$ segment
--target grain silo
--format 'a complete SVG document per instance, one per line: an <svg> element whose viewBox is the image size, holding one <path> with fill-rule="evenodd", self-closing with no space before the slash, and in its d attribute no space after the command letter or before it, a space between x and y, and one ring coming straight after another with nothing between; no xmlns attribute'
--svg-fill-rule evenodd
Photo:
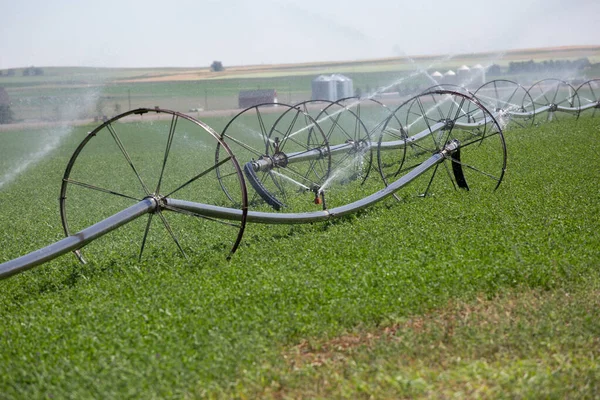
<svg viewBox="0 0 600 400"><path fill-rule="evenodd" d="M335 74L330 77L336 84L336 89L337 91L335 100L337 100L354 96L353 83L352 79L340 74Z"/></svg>
<svg viewBox="0 0 600 400"><path fill-rule="evenodd" d="M343 98L354 96L353 81L349 78L340 74L334 74L330 75L322 75L312 80L312 93L311 100L325 100L336 101Z"/></svg>
<svg viewBox="0 0 600 400"><path fill-rule="evenodd" d="M443 74L441 72L437 71L436 71L432 73L431 76L437 83L441 83L443 79Z"/></svg>
<svg viewBox="0 0 600 400"><path fill-rule="evenodd" d="M312 93L311 100L328 100L335 101L336 99L337 91L336 82L332 80L330 76L322 75L313 79L311 84L312 88Z"/></svg>
<svg viewBox="0 0 600 400"><path fill-rule="evenodd" d="M478 87L486 83L486 72L484 67L480 64L476 64L476 65L472 67L471 71L472 77L472 86L474 87Z"/></svg>
<svg viewBox="0 0 600 400"><path fill-rule="evenodd" d="M468 66L464 65L462 65L457 71L457 79L458 83L465 85L465 84L469 84L471 80L471 70Z"/></svg>
<svg viewBox="0 0 600 400"><path fill-rule="evenodd" d="M454 71L450 70L449 70L444 73L444 75L442 81L443 84L456 84L456 74Z"/></svg>

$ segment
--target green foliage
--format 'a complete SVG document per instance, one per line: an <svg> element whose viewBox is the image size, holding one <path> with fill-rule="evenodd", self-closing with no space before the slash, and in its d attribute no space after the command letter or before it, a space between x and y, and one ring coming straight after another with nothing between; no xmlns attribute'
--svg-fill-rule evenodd
<svg viewBox="0 0 600 400"><path fill-rule="evenodd" d="M575 60L547 60L539 62L536 62L532 60L520 62L509 62L507 74L534 73L534 72L541 73L555 73L565 71L579 71L584 69L590 67L591 63L587 58L583 58Z"/></svg>
<svg viewBox="0 0 600 400"><path fill-rule="evenodd" d="M226 252L217 244L197 248L191 261L181 258L169 238L152 240L142 262L136 261L144 223L123 228L85 248L90 263L81 266L70 254L0 283L0 398L122 398L247 397L284 388L291 390L320 381L314 366L296 372L283 357L284 351L306 340L320 342L360 329L371 331L404 323L409 319L443 310L451 301L473 303L477 297L490 300L511 292L560 293L571 287L581 287L580 301L564 304L557 298L534 312L539 323L521 316L516 326L500 315L497 330L462 324L451 349L439 347L444 332L433 329L421 338L407 331L416 347L383 344L357 354L352 362L324 371L323 376L336 379L342 390L328 393L343 397L394 397L424 395L438 384L449 396L469 386L477 382L489 389L482 396L530 397L542 393L548 397L593 396L598 384L598 297L586 297L584 292L598 293L600 249L598 188L600 119L587 117L506 132L509 158L506 180L496 192L439 192L424 199L406 195L400 203L393 199L346 218L328 223L291 226L248 224L242 246L230 262L225 261ZM58 187L69 156L91 126L75 129L54 152L0 190L0 261L6 261L62 238L57 205ZM0 156L18 160L18 149L26 148L27 135L4 131ZM107 166L97 172L109 175L114 159L109 148L99 148ZM404 356L413 350L412 369L394 362L392 355ZM155 140L151 129L140 151ZM449 363L435 366L437 357ZM297 394L312 396L308 389Z"/></svg>
<svg viewBox="0 0 600 400"><path fill-rule="evenodd" d="M211 71L215 72L219 72L224 70L224 67L221 61L213 61L213 62L210 67Z"/></svg>
<svg viewBox="0 0 600 400"><path fill-rule="evenodd" d="M44 70L41 68L32 66L28 68L24 68L22 71L22 75L25 76L40 76L44 75Z"/></svg>
<svg viewBox="0 0 600 400"><path fill-rule="evenodd" d="M486 398L595 398L600 388L600 366L594 358L598 356L597 336L600 332L598 324L593 321L600 316L597 306L599 299L597 281L579 285L565 284L563 288L552 290L510 290L490 299L480 298L467 302L453 301L428 314L403 319L396 323L369 330L360 327L340 337L307 340L284 352L286 362L282 365L263 365L259 376L270 385L259 385L255 376L244 375L240 385L231 391L230 397L268 398Z"/></svg>

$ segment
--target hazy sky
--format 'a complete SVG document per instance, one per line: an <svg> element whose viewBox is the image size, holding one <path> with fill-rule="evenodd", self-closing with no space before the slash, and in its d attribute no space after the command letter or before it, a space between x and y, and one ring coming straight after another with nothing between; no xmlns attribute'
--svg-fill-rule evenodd
<svg viewBox="0 0 600 400"><path fill-rule="evenodd" d="M256 0L252 1L232 0L161 0L99 0L95 1L41 0L16 1L2 0L0 11L0 69L30 66L158 67L163 66L197 67L210 65L213 60L220 60L225 65L261 64L360 59L425 54L444 54L565 45L600 45L600 0L451 0L346 0Z"/></svg>

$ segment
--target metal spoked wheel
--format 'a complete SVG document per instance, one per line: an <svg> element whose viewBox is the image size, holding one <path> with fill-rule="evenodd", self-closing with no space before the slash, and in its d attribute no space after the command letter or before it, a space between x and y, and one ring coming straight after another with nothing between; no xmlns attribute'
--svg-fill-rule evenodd
<svg viewBox="0 0 600 400"><path fill-rule="evenodd" d="M462 93L441 90L421 94L410 99L396 109L394 113L398 119L408 122L401 129L402 133L397 141L380 141L378 148L378 163L383 180L387 185L418 166L433 153L441 151L448 142L455 141L459 142L459 151L448 156L444 162L438 165L411 186L418 196L426 196L434 192L461 188L468 190L496 190L502 181L506 167L506 147L501 127L489 111L474 98ZM399 157L396 153L406 151L405 157ZM435 179L442 176L449 179ZM387 123L383 131L389 128Z"/></svg>
<svg viewBox="0 0 600 400"><path fill-rule="evenodd" d="M459 110L468 117L469 121L473 120L478 110L471 113L467 109L461 110L462 105L457 103L453 93L460 93L471 98L469 91L463 87L451 84L438 84L412 98L419 101L406 101L393 114L396 120L387 122L379 139L378 150L378 164L380 174L385 181L390 174L397 176L398 172L402 170L402 166L407 156L420 156L423 150L413 143L404 143L409 137L409 130L421 129L425 116L432 119L443 120L447 118L446 113L455 109ZM381 149L387 149L397 143L402 143L404 147L388 154L381 153ZM402 123L397 122L402 119ZM392 143L384 144L388 141ZM447 93L443 95L439 93Z"/></svg>
<svg viewBox="0 0 600 400"><path fill-rule="evenodd" d="M335 181L344 181L357 180L363 183L369 175L372 163L372 155L371 146L372 138L371 134L361 119L352 108L339 101L334 102L330 101L310 100L296 105L309 113L315 103L320 106L315 119L325 134L332 154L332 161L331 170L336 174Z"/></svg>
<svg viewBox="0 0 600 400"><path fill-rule="evenodd" d="M582 108L584 111L591 110L587 112L591 114L593 118L597 113L600 108L600 79L593 79L583 83L578 87L576 91L581 103Z"/></svg>
<svg viewBox="0 0 600 400"><path fill-rule="evenodd" d="M299 107L282 104L268 103L247 108L235 116L224 129L221 138L230 146L243 168L247 183L252 187L249 202L250 206L257 209L265 204L277 210L284 208L291 212L313 211L320 208L314 203L319 189L329 176L331 160L327 138L316 121ZM217 176L223 190L227 195L230 186L229 177L218 168ZM221 160L222 147L217 146L215 160Z"/></svg>
<svg viewBox="0 0 600 400"><path fill-rule="evenodd" d="M474 96L492 113L503 128L506 129L513 126L523 128L531 127L534 122L535 116L533 100L527 89L516 82L510 80L498 79L486 83L481 86L474 92Z"/></svg>
<svg viewBox="0 0 600 400"><path fill-rule="evenodd" d="M556 79L545 79L535 83L528 89L528 93L532 100L534 109L536 114L543 112L547 112L545 121L560 120L572 116L578 119L580 111L580 100L575 89L568 83L562 80ZM536 121L544 121L543 117L536 117Z"/></svg>
<svg viewBox="0 0 600 400"><path fill-rule="evenodd" d="M146 218L139 218L110 235L125 241L139 244L139 259L146 252L178 251L184 255L201 256L207 247L228 250L230 256L237 249L244 231L247 212L247 193L241 169L232 153L213 130L203 123L183 114L169 110L140 108L123 113L105 122L87 135L72 155L63 177L60 199L60 210L64 232L68 236L94 224L145 198L155 198L158 208ZM228 193L242 211L241 221L236 222L204 217L168 205L168 199L173 198L220 206L231 204L213 174L217 167L234 182ZM221 146L224 154L218 163L214 162L213 152L215 144ZM161 245L146 246L150 243Z"/></svg>

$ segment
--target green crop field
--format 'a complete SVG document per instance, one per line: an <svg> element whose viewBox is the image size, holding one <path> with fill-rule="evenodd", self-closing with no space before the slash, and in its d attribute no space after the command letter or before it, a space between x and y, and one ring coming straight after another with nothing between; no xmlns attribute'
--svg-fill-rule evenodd
<svg viewBox="0 0 600 400"><path fill-rule="evenodd" d="M399 193L401 200L390 199L358 213L332 222L301 225L248 224L241 247L229 262L225 258L236 230L168 215L189 259L184 259L156 217L142 259L137 259L147 218L141 218L82 249L89 263L82 265L70 254L0 282L0 399L27 398L367 398L444 397L595 398L600 391L600 191L600 120L589 113L578 119L564 118L535 127L507 129L508 166L503 184L495 191L452 191L445 184L425 198L416 197L410 186ZM67 163L78 143L95 125L0 132L0 263L63 238L59 212L60 183ZM137 185L114 142L101 134L91 140L76 162L71 178L117 187L128 194ZM143 179L157 181L170 122L145 116L143 136L130 130L130 124L114 126L128 148L135 148L135 162L144 165ZM176 186L214 161L214 140L181 120L182 141L173 144L178 166L165 171L166 185ZM112 201L71 184L68 194L69 215L76 230L132 203ZM211 173L198 182L199 186L180 191L182 198L208 197L217 204L230 205ZM204 121L220 132L230 118L214 118ZM346 186L348 199L359 198L364 187ZM372 173L367 184L380 187L377 175Z"/></svg>

